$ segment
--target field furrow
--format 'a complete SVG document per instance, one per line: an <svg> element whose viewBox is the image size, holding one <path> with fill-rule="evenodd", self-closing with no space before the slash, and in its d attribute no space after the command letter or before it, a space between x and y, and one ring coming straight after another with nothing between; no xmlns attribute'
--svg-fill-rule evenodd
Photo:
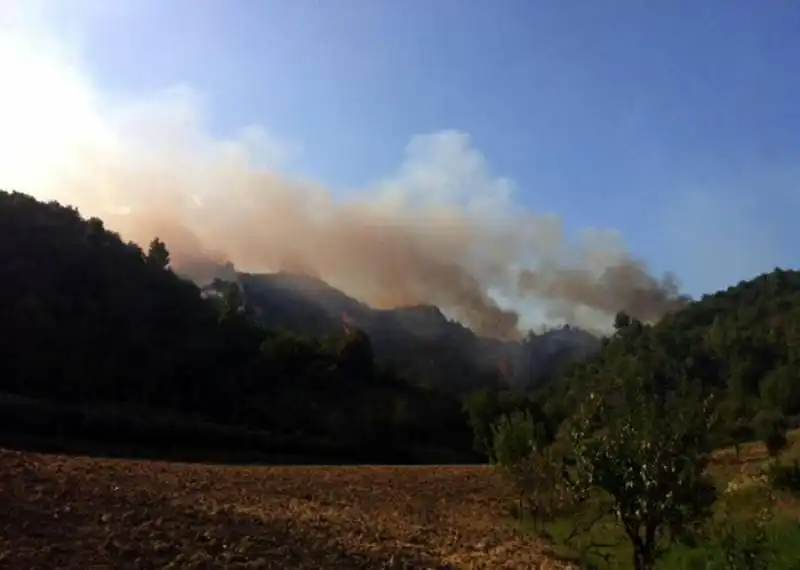
<svg viewBox="0 0 800 570"><path fill-rule="evenodd" d="M485 467L234 467L156 462L63 457L0 450L0 568L65 568L79 570L94 568L179 568L280 569L459 568L470 569L555 568L555 564L544 560L534 539L515 532L504 514L508 499L506 486L496 473Z"/></svg>

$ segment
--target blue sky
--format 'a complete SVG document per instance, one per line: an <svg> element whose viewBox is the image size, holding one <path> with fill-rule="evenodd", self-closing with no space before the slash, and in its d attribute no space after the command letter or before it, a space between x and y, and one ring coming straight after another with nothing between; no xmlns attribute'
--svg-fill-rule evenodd
<svg viewBox="0 0 800 570"><path fill-rule="evenodd" d="M684 0L613 1L343 0L325 2L306 0L131 0L126 3L85 2L79 11L64 10L58 20L62 31L79 39L92 77L105 91L129 98L183 82L204 95L213 131L223 133L256 122L295 151L285 168L333 187L341 194L364 187L396 170L409 140L416 135L453 129L467 134L496 174L513 180L519 208L560 214L570 232L586 227L618 228L631 250L658 271L672 270L691 294L714 290L774 267L796 265L800 227L793 223L800 210L800 4L792 1Z"/></svg>

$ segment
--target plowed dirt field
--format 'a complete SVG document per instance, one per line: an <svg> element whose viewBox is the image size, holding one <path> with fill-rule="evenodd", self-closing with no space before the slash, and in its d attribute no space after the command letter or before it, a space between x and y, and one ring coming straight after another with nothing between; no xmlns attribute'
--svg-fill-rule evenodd
<svg viewBox="0 0 800 570"><path fill-rule="evenodd" d="M544 560L534 539L514 531L506 516L507 488L497 474L484 467L230 467L158 462L64 457L0 450L0 568L18 570L54 568L85 570L105 568L148 569L152 568L303 569L309 570L395 568L510 569L559 568L557 564Z"/></svg>

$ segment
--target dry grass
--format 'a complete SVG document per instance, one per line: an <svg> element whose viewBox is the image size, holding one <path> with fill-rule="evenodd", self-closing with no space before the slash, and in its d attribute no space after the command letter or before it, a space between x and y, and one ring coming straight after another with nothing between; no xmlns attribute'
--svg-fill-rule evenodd
<svg viewBox="0 0 800 570"><path fill-rule="evenodd" d="M728 448L717 451L714 455L709 471L714 477L720 489L735 489L744 490L751 486L761 483L765 480L765 470L770 459L765 445L761 442L753 442L742 446L738 459L733 448ZM775 492L777 505L780 517L800 521L800 497L788 492ZM789 447L781 453L779 462L784 463L790 463L795 459L800 460L800 430L793 430L788 433Z"/></svg>
<svg viewBox="0 0 800 570"><path fill-rule="evenodd" d="M518 533L507 522L508 493L502 479L488 467L226 467L157 462L72 458L0 450L0 569L62 568L88 570L95 568L227 568L232 569L487 568L556 568L555 563L544 561L535 539Z"/></svg>

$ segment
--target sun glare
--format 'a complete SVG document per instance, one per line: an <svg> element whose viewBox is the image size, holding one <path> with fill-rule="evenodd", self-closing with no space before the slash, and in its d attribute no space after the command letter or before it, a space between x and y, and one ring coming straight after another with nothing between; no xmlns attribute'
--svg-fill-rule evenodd
<svg viewBox="0 0 800 570"><path fill-rule="evenodd" d="M69 172L82 151L98 141L102 131L99 119L93 109L94 103L91 90L75 68L40 50L21 34L0 30L0 74L3 86L0 90L0 188L16 189L44 199L64 199L64 188L57 183L59 178Z"/></svg>

